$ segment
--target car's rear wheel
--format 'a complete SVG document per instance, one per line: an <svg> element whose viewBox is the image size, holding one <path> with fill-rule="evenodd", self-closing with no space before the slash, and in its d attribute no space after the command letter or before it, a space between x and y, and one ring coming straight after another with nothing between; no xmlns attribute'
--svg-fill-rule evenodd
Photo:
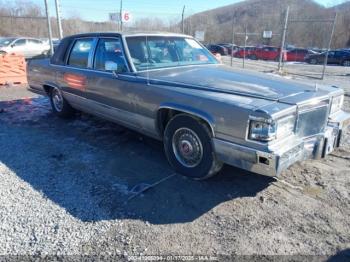
<svg viewBox="0 0 350 262"><path fill-rule="evenodd" d="M343 66L348 67L350 66L350 60L344 60L342 64Z"/></svg>
<svg viewBox="0 0 350 262"><path fill-rule="evenodd" d="M314 65L318 63L317 59L313 58L311 59L310 60L310 64L313 64Z"/></svg>
<svg viewBox="0 0 350 262"><path fill-rule="evenodd" d="M253 60L257 60L257 56L255 55L251 55L249 56L248 57L248 58Z"/></svg>
<svg viewBox="0 0 350 262"><path fill-rule="evenodd" d="M50 90L50 95L49 93L50 99L50 100L53 112L57 115L61 117L70 117L74 114L74 110L69 104L63 96L61 90L55 87Z"/></svg>
<svg viewBox="0 0 350 262"><path fill-rule="evenodd" d="M219 172L223 165L216 157L212 143L212 136L210 131L206 124L205 124L198 119L189 115L183 114L179 114L172 118L167 125L164 134L164 147L167 158L172 167L179 173L190 178L198 180L209 178Z"/></svg>

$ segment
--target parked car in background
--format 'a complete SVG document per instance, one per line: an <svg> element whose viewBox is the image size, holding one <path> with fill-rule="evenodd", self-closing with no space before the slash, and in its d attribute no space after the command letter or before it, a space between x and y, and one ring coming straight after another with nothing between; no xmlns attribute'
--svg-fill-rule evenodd
<svg viewBox="0 0 350 262"><path fill-rule="evenodd" d="M346 51L338 50L332 50L328 52L328 56L327 63L330 64L336 64L346 66L350 66L350 52ZM326 51L322 53L318 54L310 54L306 56L305 60L307 63L314 64L320 64L324 63L326 55Z"/></svg>
<svg viewBox="0 0 350 262"><path fill-rule="evenodd" d="M195 179L205 179L217 173L225 163L257 173L270 176L276 176L295 162L307 159L317 159L325 156L340 146L342 137L349 125L350 115L342 110L344 91L334 86L326 85L315 86L262 74L232 68L219 63L212 54L191 36L176 34L152 33L91 33L71 36L63 39L52 58L33 60L28 63L28 81L31 89L49 96L54 114L62 117L73 116L75 110L80 110L115 122L162 141L167 159L176 172Z"/></svg>
<svg viewBox="0 0 350 262"><path fill-rule="evenodd" d="M219 54L223 56L229 55L228 54L228 49L225 47L220 45L214 44L210 44L206 46L209 51L214 54Z"/></svg>
<svg viewBox="0 0 350 262"><path fill-rule="evenodd" d="M296 49L293 49L285 51L284 60L285 61L293 61L304 62L306 55L307 55L311 52L313 52L306 49L298 48L294 48ZM315 53L314 51L313 53Z"/></svg>
<svg viewBox="0 0 350 262"><path fill-rule="evenodd" d="M221 43L217 45L224 46L226 49L227 47L228 53L228 55L233 55L233 53L239 49L239 46L235 45L231 43Z"/></svg>
<svg viewBox="0 0 350 262"><path fill-rule="evenodd" d="M47 54L50 47L48 44L42 42L41 40L33 38L27 38L19 37L21 38L11 37L6 37L4 38L0 38L0 50L4 53L15 53L22 54L25 58L29 58L40 55Z"/></svg>
<svg viewBox="0 0 350 262"><path fill-rule="evenodd" d="M263 46L265 47L260 47L255 49L254 51L250 56L251 59L268 60L272 60L277 61L279 58L280 52L280 48L271 46Z"/></svg>
<svg viewBox="0 0 350 262"><path fill-rule="evenodd" d="M256 47L252 46L247 46L245 47L239 47L233 54L233 56L239 58L243 58L245 56L247 58L251 58L251 57L254 53L254 52L256 49Z"/></svg>
<svg viewBox="0 0 350 262"><path fill-rule="evenodd" d="M50 46L49 45L44 43L40 40L35 38L30 38L22 37L18 38L12 37L6 37L4 38L0 38L0 51L7 53L16 53L21 54L26 58L30 58L38 55L45 54L47 53L50 48Z"/></svg>

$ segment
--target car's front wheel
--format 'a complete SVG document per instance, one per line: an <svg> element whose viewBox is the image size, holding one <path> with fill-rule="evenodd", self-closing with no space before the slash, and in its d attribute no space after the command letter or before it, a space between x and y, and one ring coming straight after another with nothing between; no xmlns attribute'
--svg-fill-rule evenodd
<svg viewBox="0 0 350 262"><path fill-rule="evenodd" d="M342 65L346 67L350 67L350 60L344 60L342 64Z"/></svg>
<svg viewBox="0 0 350 262"><path fill-rule="evenodd" d="M61 90L57 88L51 88L49 96L50 96L50 100L53 112L57 115L61 117L69 117L73 115L74 114L74 110L69 104L63 96Z"/></svg>
<svg viewBox="0 0 350 262"><path fill-rule="evenodd" d="M167 125L164 134L164 147L167 158L172 167L179 173L188 177L198 180L209 178L219 172L223 165L220 161L217 160L212 143L211 133L207 125L198 119L189 115L183 114L179 114L172 118Z"/></svg>

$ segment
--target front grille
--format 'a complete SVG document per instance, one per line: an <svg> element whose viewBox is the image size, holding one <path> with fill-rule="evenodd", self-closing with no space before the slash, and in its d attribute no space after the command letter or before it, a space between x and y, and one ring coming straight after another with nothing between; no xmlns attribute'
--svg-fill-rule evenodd
<svg viewBox="0 0 350 262"><path fill-rule="evenodd" d="M324 132L328 115L328 99L327 101L323 101L319 104L314 106L308 106L304 108L299 109L297 124L296 129L296 134L300 137L307 137L318 134Z"/></svg>

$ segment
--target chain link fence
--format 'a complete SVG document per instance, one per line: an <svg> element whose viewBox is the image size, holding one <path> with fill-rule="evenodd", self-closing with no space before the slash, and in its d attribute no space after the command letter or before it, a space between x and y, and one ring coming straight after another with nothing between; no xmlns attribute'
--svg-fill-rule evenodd
<svg viewBox="0 0 350 262"><path fill-rule="evenodd" d="M151 11L130 10L133 19L121 27L120 21L109 21L110 14L114 12L118 16L122 9L105 7L93 8L88 5L80 7L78 13L62 19L62 27L64 35L68 35L85 32L112 31L143 31L163 31L189 34L193 36L201 36L201 42L206 45L220 44L224 45L234 52L222 57L223 62L234 67L239 67L266 72L277 72L296 75L301 74L313 78L321 78L324 71L322 64L316 65L309 65L304 61L306 57L314 52L323 52L331 48L338 48L345 47L350 28L346 28L350 22L350 18L344 13L339 14L335 22L334 17L335 11L323 11L315 12L311 6L306 6L302 16L298 6L292 4L287 18L286 6L260 6L259 1L247 7L242 3L199 13L192 10L190 6L179 6L175 9L160 13L156 7ZM42 38L48 38L48 31L46 17L43 8L32 3L24 1L11 6L0 7L0 36L26 36ZM102 16L104 21L89 21L83 14L93 11ZM59 38L59 31L55 17L50 17L53 38ZM61 11L73 9L73 5L66 3L60 6ZM332 67L324 73L336 71L338 67ZM293 50L297 50L294 56L288 54ZM332 32L334 24L334 35Z"/></svg>

